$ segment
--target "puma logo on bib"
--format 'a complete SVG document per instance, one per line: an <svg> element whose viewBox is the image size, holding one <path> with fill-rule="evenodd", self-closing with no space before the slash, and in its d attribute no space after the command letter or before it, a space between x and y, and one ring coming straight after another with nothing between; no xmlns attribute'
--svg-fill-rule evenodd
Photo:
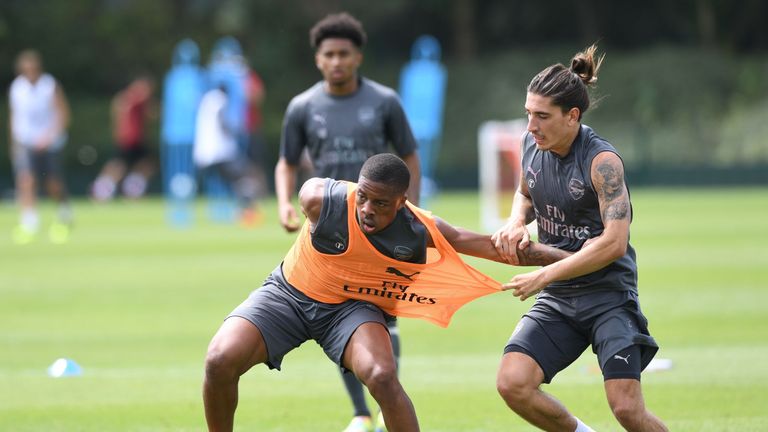
<svg viewBox="0 0 768 432"><path fill-rule="evenodd" d="M396 268L394 267L388 267L386 270L387 273L390 273L407 279L413 281L412 277L420 273L421 272L415 272L409 275L402 272Z"/></svg>

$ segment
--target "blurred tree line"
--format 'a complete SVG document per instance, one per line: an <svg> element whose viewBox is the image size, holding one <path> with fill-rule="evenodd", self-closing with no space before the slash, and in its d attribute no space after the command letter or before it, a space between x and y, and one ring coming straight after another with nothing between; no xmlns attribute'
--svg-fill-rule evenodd
<svg viewBox="0 0 768 432"><path fill-rule="evenodd" d="M172 49L181 38L190 37L201 46L204 64L215 41L223 35L234 35L242 44L250 64L266 83L265 132L269 145L269 168L276 158L283 112L290 98L319 79L308 42L308 30L315 21L330 12L348 10L364 23L369 36L362 73L397 89L399 68L408 60L412 40L427 32L440 39L449 76L444 138L438 174L443 185L470 186L476 184L476 133L481 121L521 117L526 84L541 68L556 62L567 63L575 52L596 41L607 55L597 94L602 104L584 119L623 151L628 168L642 182L659 183L680 181L686 178L712 179L711 170L719 170L721 181L764 182L768 158L768 50L768 2L760 0L648 0L644 2L596 0L532 2L509 0L389 0L384 2L324 0L0 0L0 83L6 90L14 75L13 61L20 49L35 48L41 52L47 69L62 83L72 103L73 119L67 155L71 174L85 182L104 160L101 155L92 167L78 163L77 150L85 145L98 149L105 158L110 153L109 98L139 72L150 72L160 81L169 67ZM0 185L11 184L6 152L0 152ZM7 103L0 112L6 119Z"/></svg>

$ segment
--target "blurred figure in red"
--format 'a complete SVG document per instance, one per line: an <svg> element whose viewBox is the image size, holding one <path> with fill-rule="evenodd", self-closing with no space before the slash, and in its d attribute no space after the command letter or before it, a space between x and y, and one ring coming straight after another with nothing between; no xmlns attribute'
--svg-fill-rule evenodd
<svg viewBox="0 0 768 432"><path fill-rule="evenodd" d="M263 132L262 106L266 95L264 84L261 78L253 69L249 69L245 79L246 109L246 147L245 151L250 162L252 174L258 186L257 198L262 198L266 193L267 183L264 165L266 158L266 144Z"/></svg>
<svg viewBox="0 0 768 432"><path fill-rule="evenodd" d="M241 213L240 223L246 226L252 226L259 225L263 219L263 214L260 209L259 202L266 194L267 184L264 163L266 158L265 149L265 142L263 132L262 106L265 98L265 88L261 77L252 69L248 67L244 81L244 89L246 106L245 117L245 133L239 136L238 144L247 158L247 163L245 175L249 178L255 188L253 192L253 201L252 210Z"/></svg>
<svg viewBox="0 0 768 432"><path fill-rule="evenodd" d="M91 191L92 197L98 201L107 201L115 196L118 186L121 182L123 196L137 198L144 195L149 179L155 170L155 164L151 157L146 137L147 122L156 117L156 110L153 103L154 81L150 76L142 75L133 80L126 88L116 94L111 105L113 136L117 149L116 155L108 161L93 184Z"/></svg>

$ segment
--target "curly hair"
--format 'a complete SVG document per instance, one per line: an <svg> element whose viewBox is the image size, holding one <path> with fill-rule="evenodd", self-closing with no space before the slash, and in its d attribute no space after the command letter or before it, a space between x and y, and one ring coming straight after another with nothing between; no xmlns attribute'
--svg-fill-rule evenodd
<svg viewBox="0 0 768 432"><path fill-rule="evenodd" d="M350 40L358 49L363 47L368 39L361 23L351 15L345 12L334 14L330 14L315 24L311 29L309 33L310 41L310 46L316 51L324 39L329 38L338 38Z"/></svg>

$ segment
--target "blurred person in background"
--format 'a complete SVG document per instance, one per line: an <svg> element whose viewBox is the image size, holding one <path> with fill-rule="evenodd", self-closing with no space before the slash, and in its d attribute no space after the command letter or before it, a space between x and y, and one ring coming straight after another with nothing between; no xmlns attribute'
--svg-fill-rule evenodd
<svg viewBox="0 0 768 432"><path fill-rule="evenodd" d="M426 201L435 196L437 192L437 185L435 178L437 157L439 153L443 126L443 114L447 77L446 68L440 63L441 48L437 39L430 35L422 35L413 43L411 59L401 70L400 79L400 94L403 106L417 142L421 169L421 207L427 208Z"/></svg>
<svg viewBox="0 0 768 432"><path fill-rule="evenodd" d="M240 212L240 221L247 227L259 222L260 212L257 212L255 201L258 190L258 186L250 172L249 163L238 144L238 133L230 128L225 116L230 101L226 85L221 84L204 93L197 114L197 122L193 155L194 163L202 176L215 173L225 180L233 190L238 201Z"/></svg>
<svg viewBox="0 0 768 432"><path fill-rule="evenodd" d="M246 133L244 137L246 141L244 147L249 160L252 166L253 175L259 187L258 197L263 197L266 193L267 183L264 162L266 159L266 147L263 129L262 107L266 94L265 87L263 81L257 72L253 69L249 68L245 79L246 111Z"/></svg>
<svg viewBox="0 0 768 432"><path fill-rule="evenodd" d="M175 46L172 58L172 66L165 76L163 84L161 126L160 128L163 183L168 205L168 220L176 226L186 226L192 222L192 201L196 192L195 171L192 155L196 129L197 113L201 98L207 87L207 81L204 69L200 65L200 53L198 45L192 39L183 39Z"/></svg>
<svg viewBox="0 0 768 432"><path fill-rule="evenodd" d="M286 111L282 132L279 158L275 171L275 180L280 224L290 233L299 229L299 223L296 210L292 203L303 152L308 151L315 177L356 181L363 163L373 155L387 152L390 144L412 172L408 194L409 200L418 206L420 183L420 166L416 142L396 92L392 89L359 75L358 70L363 60L362 50L367 38L362 25L357 19L346 13L330 14L315 24L309 33L311 46L315 51L315 64L324 79L292 99ZM342 373L342 377L353 404L353 417L345 432L371 431L373 426L363 387L352 373ZM388 320L390 334L396 360L399 360L400 344L396 320ZM383 420L378 418L380 429L384 430Z"/></svg>
<svg viewBox="0 0 768 432"><path fill-rule="evenodd" d="M49 74L44 72L41 57L35 50L25 50L18 55L15 64L18 75L11 84L9 91L10 121L10 156L15 173L17 199L20 209L20 224L13 230L13 239L18 244L25 244L34 240L40 228L40 218L36 204L38 182L44 183L48 195L58 203L58 218L49 227L49 239L55 243L67 242L73 218L73 214L68 198L68 192L62 176L61 153L65 145L70 117L69 105L61 85Z"/></svg>
<svg viewBox="0 0 768 432"><path fill-rule="evenodd" d="M101 172L91 187L91 197L98 201L105 201L113 199L120 183L123 195L129 198L139 198L145 194L149 180L156 168L147 140L147 123L157 117L156 108L153 104L154 81L149 75L142 75L131 81L127 87L116 94L111 102L111 111L113 138L116 148L116 155L106 163Z"/></svg>
<svg viewBox="0 0 768 432"><path fill-rule="evenodd" d="M259 177L253 157L251 135L251 127L258 127L260 120L260 112L251 110L258 108L263 98L263 87L258 76L252 76L239 41L230 35L217 40L212 51L208 71L209 83L217 90L223 91L227 99L218 117L221 127L235 140L238 162L233 161L225 166L221 166L215 171L203 170L203 181L207 189L207 194L212 201L212 213L215 218L227 219L226 205L219 205L226 201L221 201L227 194L219 185L216 177L210 174L217 172L225 182L230 184L241 205L240 222L243 226L255 226L264 219L258 202L265 190L264 177ZM245 200L246 186L248 199L247 209ZM253 79L259 81L254 84Z"/></svg>
<svg viewBox="0 0 768 432"><path fill-rule="evenodd" d="M511 260L531 243L526 225L536 219L540 243L575 253L564 260L512 278L504 287L523 300L535 295L535 303L519 322L506 345L497 378L497 389L509 407L528 422L543 430L587 432L593 430L570 412L557 400L540 389L542 384L551 382L555 375L573 362L591 345L598 358L609 406L620 424L628 431L667 431L666 426L646 408L640 383L641 373L657 352L658 346L649 333L645 316L641 312L638 296L636 254L629 242L632 208L622 160L614 147L581 121L590 104L589 87L596 82L602 58L597 58L595 45L574 56L569 67L558 64L549 66L534 77L528 86L525 108L528 118L527 132L523 138L521 179L507 224L492 236L499 255Z"/></svg>

